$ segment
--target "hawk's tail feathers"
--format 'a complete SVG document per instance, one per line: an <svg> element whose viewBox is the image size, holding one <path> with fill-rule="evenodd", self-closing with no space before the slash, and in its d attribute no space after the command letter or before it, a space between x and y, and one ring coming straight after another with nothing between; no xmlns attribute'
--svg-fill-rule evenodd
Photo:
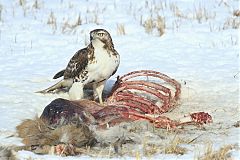
<svg viewBox="0 0 240 160"><path fill-rule="evenodd" d="M54 75L53 79L56 79L63 76L65 71L65 69L60 71Z"/></svg>
<svg viewBox="0 0 240 160"><path fill-rule="evenodd" d="M54 92L59 89L65 88L68 87L68 88L72 86L73 81L71 80L63 80L65 79L62 80L48 88L40 91L34 92L36 93L40 93L44 94Z"/></svg>

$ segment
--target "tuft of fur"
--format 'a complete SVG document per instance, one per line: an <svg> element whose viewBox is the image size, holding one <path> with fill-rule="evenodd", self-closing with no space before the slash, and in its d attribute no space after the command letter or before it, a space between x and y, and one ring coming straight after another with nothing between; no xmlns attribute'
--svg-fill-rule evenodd
<svg viewBox="0 0 240 160"><path fill-rule="evenodd" d="M91 145L95 144L96 140L92 131L85 125L81 123L81 124L74 125L72 124L62 126L57 128L51 132L50 132L49 136L49 140L48 145L53 145L62 144L70 144L77 147L89 146L93 146Z"/></svg>
<svg viewBox="0 0 240 160"><path fill-rule="evenodd" d="M35 118L34 120L28 119L24 120L21 124L16 127L17 132L19 137L23 138L23 143L28 146L37 145L43 145L47 142L45 142L48 137L47 136L51 130L50 129L40 118Z"/></svg>
<svg viewBox="0 0 240 160"><path fill-rule="evenodd" d="M13 150L17 147L12 146L8 147L10 146L0 146L0 160L17 160L18 158L16 156L16 152Z"/></svg>
<svg viewBox="0 0 240 160"><path fill-rule="evenodd" d="M94 133L85 125L81 123L75 123L60 125L55 128L51 128L53 127L47 125L43 120L39 118L35 118L34 120L30 120L30 119L24 121L19 125L16 127L19 137L23 138L23 143L27 146L39 146L50 145L67 144L71 144L78 147L87 146L92 146L96 141L94 135Z"/></svg>
<svg viewBox="0 0 240 160"><path fill-rule="evenodd" d="M9 160L11 156L11 149L8 149L10 148L0 146L0 159L3 160Z"/></svg>

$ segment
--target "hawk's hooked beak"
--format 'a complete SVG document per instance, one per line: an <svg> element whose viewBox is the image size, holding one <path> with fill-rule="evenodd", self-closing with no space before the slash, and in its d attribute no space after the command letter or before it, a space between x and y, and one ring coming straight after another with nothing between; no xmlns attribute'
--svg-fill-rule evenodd
<svg viewBox="0 0 240 160"><path fill-rule="evenodd" d="M90 41L94 40L93 39L92 35L91 37L90 35Z"/></svg>

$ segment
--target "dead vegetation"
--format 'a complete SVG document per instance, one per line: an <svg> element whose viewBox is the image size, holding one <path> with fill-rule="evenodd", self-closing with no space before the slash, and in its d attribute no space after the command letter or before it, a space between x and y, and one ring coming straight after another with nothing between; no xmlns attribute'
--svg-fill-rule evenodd
<svg viewBox="0 0 240 160"><path fill-rule="evenodd" d="M225 21L222 28L223 30L230 29L239 29L240 27L240 10L236 10L232 11L232 13Z"/></svg>
<svg viewBox="0 0 240 160"><path fill-rule="evenodd" d="M47 23L47 24L51 26L54 33L55 33L55 32L57 29L57 19L53 12L52 10L48 18Z"/></svg>
<svg viewBox="0 0 240 160"><path fill-rule="evenodd" d="M231 158L231 156L229 152L234 149L238 147L234 145L226 145L220 148L219 150L215 151L213 149L212 144L209 144L206 148L206 150L203 156L198 158L200 160L230 160Z"/></svg>
<svg viewBox="0 0 240 160"><path fill-rule="evenodd" d="M157 16L156 27L160 36L162 36L165 32L166 24L165 23L165 19L163 17L159 16Z"/></svg>
<svg viewBox="0 0 240 160"><path fill-rule="evenodd" d="M106 7L99 7L98 3L96 3L95 7L91 8L92 9L88 8L87 9L80 12L77 16L77 18L66 16L60 16L52 10L49 15L47 19L47 23L51 28L53 32L54 33L58 31L59 31L64 34L67 33L75 34L77 30L78 26L79 26L83 24L91 24L91 23L99 25L102 24L100 16L104 14ZM30 1L22 0L18 0L18 5L22 8L24 16L25 17L27 16L27 12L31 14L36 18L34 10L39 10L44 7L43 2L39 0L35 0L31 2ZM68 2L68 8L72 10L73 10L75 6L72 2ZM121 32L121 34L125 34L124 26L120 26ZM2 9L0 4L0 6L0 22L1 20L1 15ZM13 16L15 16L15 10L13 7ZM83 13L84 16L81 16L81 13ZM62 0L61 3L63 3Z"/></svg>
<svg viewBox="0 0 240 160"><path fill-rule="evenodd" d="M40 9L41 7L40 2L37 0L35 0L33 6L32 4L32 8L36 9Z"/></svg>
<svg viewBox="0 0 240 160"><path fill-rule="evenodd" d="M216 17L216 13L214 12L210 12L210 11L206 9L206 7L201 4L200 3L197 7L195 6L194 5L193 19L195 19L199 22L197 23L202 23L204 21L208 21L210 19L214 19Z"/></svg>
<svg viewBox="0 0 240 160"><path fill-rule="evenodd" d="M164 149L164 153L167 154L171 154L182 155L186 153L187 151L187 149L183 147L180 146L180 145L185 143L186 145L187 141L178 137L174 137L174 138Z"/></svg>
<svg viewBox="0 0 240 160"><path fill-rule="evenodd" d="M165 26L165 21L164 17L158 15L156 18L150 17L144 21L141 25L144 26L146 33L151 34L152 34L155 29L156 29L156 32L157 30L159 36L162 36L165 32L166 24Z"/></svg>
<svg viewBox="0 0 240 160"><path fill-rule="evenodd" d="M239 17L240 17L240 10L235 10L233 13L234 16Z"/></svg>
<svg viewBox="0 0 240 160"><path fill-rule="evenodd" d="M3 160L14 160L14 158L13 158L11 153L11 149L7 147L7 148L0 146L0 159Z"/></svg>
<svg viewBox="0 0 240 160"><path fill-rule="evenodd" d="M21 6L25 6L26 4L26 0L19 0L19 5Z"/></svg>
<svg viewBox="0 0 240 160"><path fill-rule="evenodd" d="M83 13L85 16L81 16L81 13L78 14L77 18L63 17L63 22L59 22L60 27L58 28L61 28L61 33L66 34L64 33L76 34L78 27L84 24L89 24L94 23L92 24L100 25L101 23L101 21L99 17L101 15L105 12L106 8L105 7L101 8L97 3L94 8L95 9L91 9L87 8L85 12L84 10ZM74 6L73 4L69 2L69 7L71 10ZM124 27L119 29L124 29L120 32L125 34L124 26L122 26ZM53 29L57 29L55 26ZM55 23L54 25L56 26Z"/></svg>
<svg viewBox="0 0 240 160"><path fill-rule="evenodd" d="M82 22L81 15L79 14L75 22L71 23L70 24L69 20L66 20L63 24L62 29L62 33L75 33L78 26L82 25Z"/></svg>
<svg viewBox="0 0 240 160"><path fill-rule="evenodd" d="M236 18L228 18L224 24L223 29L229 29L230 28L235 29L239 29L240 27L240 19Z"/></svg>
<svg viewBox="0 0 240 160"><path fill-rule="evenodd" d="M22 7L23 11L24 17L26 17L27 10L26 3L27 3L26 0L19 0L19 5ZM14 12L14 9L13 10Z"/></svg>
<svg viewBox="0 0 240 160"><path fill-rule="evenodd" d="M153 144L150 143L148 144L144 144L143 150L143 154L147 157L150 157L158 153L160 153L160 147L158 145L151 143Z"/></svg>
<svg viewBox="0 0 240 160"><path fill-rule="evenodd" d="M158 36L162 36L165 32L166 27L165 18L164 16L159 13L162 10L166 7L166 2L159 2L161 3L151 2L145 1L145 10L148 10L150 16L149 16L145 18L140 14L140 25L144 27L145 28L145 32L149 34L154 34L154 33L158 35ZM134 12L133 14L135 18L136 19L138 18L136 17L137 13ZM144 8L139 8L138 11L142 11L143 9ZM132 8L133 7L130 7L130 11Z"/></svg>
<svg viewBox="0 0 240 160"><path fill-rule="evenodd" d="M169 6L169 8L175 17L182 18L186 18L184 19L188 18L187 15L184 14L183 11L180 10L176 3L170 3Z"/></svg>
<svg viewBox="0 0 240 160"><path fill-rule="evenodd" d="M93 23L98 25L101 24L99 19L98 14L97 12L93 12L90 16L86 16L85 19L85 24Z"/></svg>
<svg viewBox="0 0 240 160"><path fill-rule="evenodd" d="M167 28L172 28L172 30L179 30L180 26L186 22L192 21L196 21L200 24L207 21L214 20L216 17L216 12L212 10L207 9L205 5L201 3L197 4L193 4L192 8L187 9L187 10L184 8L180 8L176 2L158 1L146 1L144 7L141 7L137 9L133 9L133 6L128 8L132 11L128 11L134 16L134 18L139 20L140 21L140 25L144 27L147 34L153 34L161 36L165 33ZM165 12L166 12L169 11L171 12L173 16L172 16L171 20L167 20L166 17ZM143 17L142 13L141 13L143 10L149 12L147 17ZM139 17L135 16L139 14Z"/></svg>
<svg viewBox="0 0 240 160"><path fill-rule="evenodd" d="M154 26L155 28L154 22L151 16L150 18L146 19L143 23L142 25L144 26L146 33L150 34L151 33L153 32Z"/></svg>
<svg viewBox="0 0 240 160"><path fill-rule="evenodd" d="M227 29L238 29L240 25L240 10L234 10L232 16L232 17L227 18L222 26L216 26L210 21L216 18L216 12L208 9L204 3L193 4L191 8L187 9L180 7L177 2L165 1L145 1L145 5L138 7L140 8L134 7L130 2L128 9L128 13L132 15L135 19L140 21L140 25L144 27L146 33L154 35L161 36L165 34L167 29L171 29L174 31L178 31L185 22L192 21L196 21L200 24L209 21L210 31L217 31ZM47 22L51 27L54 34L59 27L61 33L66 34L64 33L76 34L78 27L84 24L90 24L92 23L98 25L103 24L103 20L101 17L105 12L107 8L99 5L97 2L92 8L87 7L85 11L81 11L76 18L66 17L59 17L52 10L49 16ZM28 10L30 9L27 0L19 0L18 3L23 9L24 16L26 16ZM125 25L121 23L117 23L117 35L126 35ZM43 3L39 0L35 0L31 6L34 9L41 9ZM167 19L165 13L169 11L173 16L171 20ZM223 2L219 3L219 6L223 4L226 7L230 8L228 2ZM75 9L73 3L69 2L68 5L69 9ZM2 9L0 5L0 22L2 18L1 13ZM117 5L114 1L114 8L117 9ZM142 15L143 10L145 14L147 12L149 14ZM58 21L56 20L58 17Z"/></svg>
<svg viewBox="0 0 240 160"><path fill-rule="evenodd" d="M117 24L117 34L120 35L125 35L126 34L125 29L125 28L124 24Z"/></svg>
<svg viewBox="0 0 240 160"><path fill-rule="evenodd" d="M2 15L3 7L0 3L0 21L2 21Z"/></svg>

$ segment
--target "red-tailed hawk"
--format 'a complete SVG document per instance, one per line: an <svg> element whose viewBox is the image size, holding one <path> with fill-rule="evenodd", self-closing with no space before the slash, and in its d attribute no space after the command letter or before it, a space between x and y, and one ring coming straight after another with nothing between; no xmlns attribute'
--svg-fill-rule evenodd
<svg viewBox="0 0 240 160"><path fill-rule="evenodd" d="M84 85L89 84L93 84L94 95L97 95L101 104L103 103L102 98L102 94L105 83L117 70L120 62L120 57L118 53L114 48L114 43L113 45L112 39L110 35L106 30L102 29L96 29L90 32L90 43L87 47L80 50L76 52L69 62L66 68L56 74L53 78L56 79L63 76L63 80L45 90L39 92L42 93L46 93L61 87L70 87L69 92L70 99L75 100L83 98L83 89Z"/></svg>

